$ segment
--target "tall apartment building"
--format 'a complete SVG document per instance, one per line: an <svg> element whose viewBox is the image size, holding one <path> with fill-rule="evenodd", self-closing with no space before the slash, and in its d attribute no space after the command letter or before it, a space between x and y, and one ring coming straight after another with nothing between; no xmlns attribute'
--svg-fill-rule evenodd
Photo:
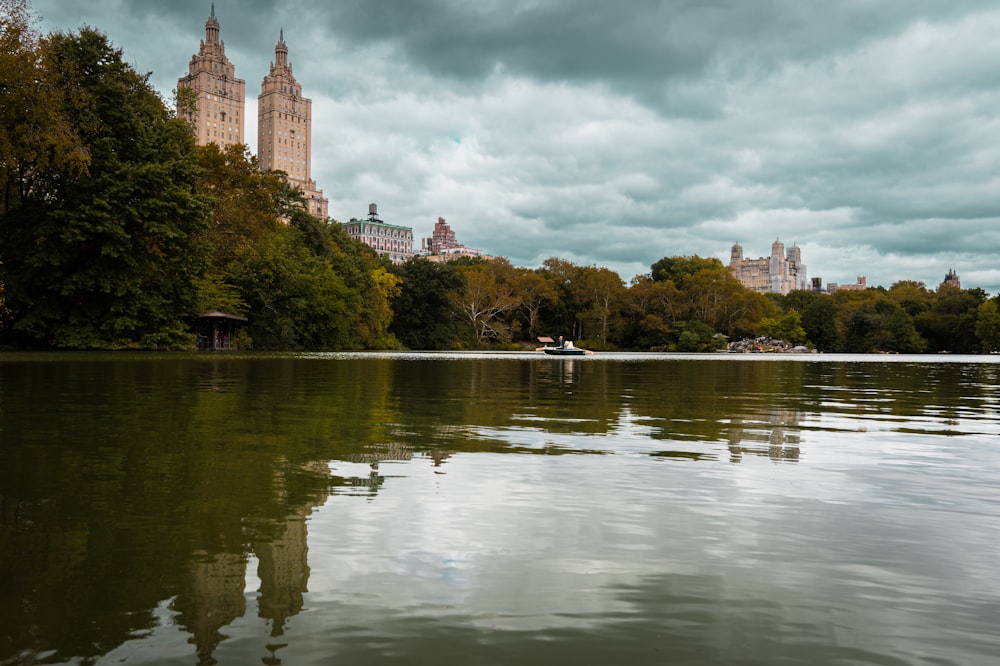
<svg viewBox="0 0 1000 666"><path fill-rule="evenodd" d="M421 240L421 255L432 261L442 262L461 257L474 257L489 258L480 250L466 247L458 242L455 233L443 218L439 217L431 236Z"/></svg>
<svg viewBox="0 0 1000 666"><path fill-rule="evenodd" d="M294 78L291 64L288 60L288 50L281 31L275 50L275 60L271 63L269 74L264 77L258 101L258 156L262 170L280 170L286 173L291 184L297 186L305 195L308 212L321 219L328 217L328 202L311 178L311 100L303 97L301 86Z"/></svg>
<svg viewBox="0 0 1000 666"><path fill-rule="evenodd" d="M755 259L744 259L742 246L737 243L732 246L729 267L731 274L748 289L762 293L775 293L786 294L793 290L806 290L811 287L806 274L806 266L802 264L800 249L793 244L786 253L783 243L777 240L772 244L771 256Z"/></svg>
<svg viewBox="0 0 1000 666"><path fill-rule="evenodd" d="M378 218L377 205L373 202L369 207L369 215L367 220L358 220L353 218L342 225L349 237L364 243L374 249L378 254L388 257L392 263L399 264L413 257L413 232L411 227L388 224Z"/></svg>
<svg viewBox="0 0 1000 666"><path fill-rule="evenodd" d="M245 81L235 77L235 68L225 55L224 43L219 39L220 28L213 3L210 16L205 25L205 39L201 42L199 52L191 57L188 75L178 80L178 116L188 120L195 129L198 143L203 146L213 142L222 147L232 144L244 144ZM184 90L194 91L186 102Z"/></svg>
<svg viewBox="0 0 1000 666"><path fill-rule="evenodd" d="M440 254L449 249L460 247L455 233L447 223L444 218L439 217L430 238L424 239L423 244L425 250L431 254Z"/></svg>

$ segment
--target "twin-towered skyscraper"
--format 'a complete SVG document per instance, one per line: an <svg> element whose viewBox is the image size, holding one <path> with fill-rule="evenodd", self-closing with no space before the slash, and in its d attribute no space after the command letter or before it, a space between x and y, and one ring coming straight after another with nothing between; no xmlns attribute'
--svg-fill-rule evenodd
<svg viewBox="0 0 1000 666"><path fill-rule="evenodd" d="M303 97L301 86L294 78L282 29L268 75L264 76L258 101L258 157L262 170L284 170L290 182L303 192L309 213L321 219L328 217L328 202L311 177L311 100ZM195 129L198 143L203 145L213 142L222 147L235 143L244 144L245 96L245 81L235 77L235 68L225 55L224 43L219 39L219 25L213 4L199 52L190 59L188 75L178 80L178 114L191 122ZM182 93L184 89L192 91L188 96Z"/></svg>
<svg viewBox="0 0 1000 666"><path fill-rule="evenodd" d="M244 144L245 81L235 77L235 68L225 55L224 44L219 38L219 24L216 18L213 4L211 16L206 23L206 37L201 43L199 53L191 57L188 75L178 80L178 114L188 119L194 127L199 145L205 145L214 142L221 147L236 143ZM185 89L193 92L188 98L182 93Z"/></svg>

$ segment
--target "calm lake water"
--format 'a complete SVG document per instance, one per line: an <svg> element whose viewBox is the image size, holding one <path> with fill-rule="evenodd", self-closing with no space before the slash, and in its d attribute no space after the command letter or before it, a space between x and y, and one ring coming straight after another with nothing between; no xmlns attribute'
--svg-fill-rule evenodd
<svg viewBox="0 0 1000 666"><path fill-rule="evenodd" d="M986 665L1000 660L1000 357L694 356L607 354L575 359L513 354L115 355L0 355L0 664L563 664L779 664Z"/></svg>

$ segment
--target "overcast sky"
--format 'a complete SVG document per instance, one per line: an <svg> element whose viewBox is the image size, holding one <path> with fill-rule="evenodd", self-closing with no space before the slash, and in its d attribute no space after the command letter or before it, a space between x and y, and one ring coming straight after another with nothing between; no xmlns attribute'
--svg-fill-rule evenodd
<svg viewBox="0 0 1000 666"><path fill-rule="evenodd" d="M291 0L283 2L219 0L214 5L227 55L247 85L246 141L256 152L256 100L282 27L295 77L313 103L313 177L329 199L330 216L341 221L366 216L369 202L377 202L384 221L413 227L416 238L429 236L439 215L447 220L464 244L533 268L550 256L616 270L627 281L664 256L699 254L728 261L732 243L742 243L745 257L767 256L774 239L799 246L810 277L846 284L865 274L870 286L916 279L935 289L952 267L964 286L1000 292L1000 5L990 0L755 0L628 0ZM212 3L188 0L32 0L42 31L99 28L168 101L203 36Z"/></svg>

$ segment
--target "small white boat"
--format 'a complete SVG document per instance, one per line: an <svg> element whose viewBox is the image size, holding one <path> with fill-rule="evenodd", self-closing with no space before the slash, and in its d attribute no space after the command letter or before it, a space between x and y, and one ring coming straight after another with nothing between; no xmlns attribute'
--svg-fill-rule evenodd
<svg viewBox="0 0 1000 666"><path fill-rule="evenodd" d="M581 348L571 347L544 347L542 350L545 354L561 356L581 356L592 352Z"/></svg>
<svg viewBox="0 0 1000 666"><path fill-rule="evenodd" d="M536 349L536 351L541 351L549 355L564 356L581 356L587 354L593 354L593 352L585 349L575 347L572 341L560 342L560 344L553 346L548 345L555 341L549 337L540 337L537 339L545 345Z"/></svg>

